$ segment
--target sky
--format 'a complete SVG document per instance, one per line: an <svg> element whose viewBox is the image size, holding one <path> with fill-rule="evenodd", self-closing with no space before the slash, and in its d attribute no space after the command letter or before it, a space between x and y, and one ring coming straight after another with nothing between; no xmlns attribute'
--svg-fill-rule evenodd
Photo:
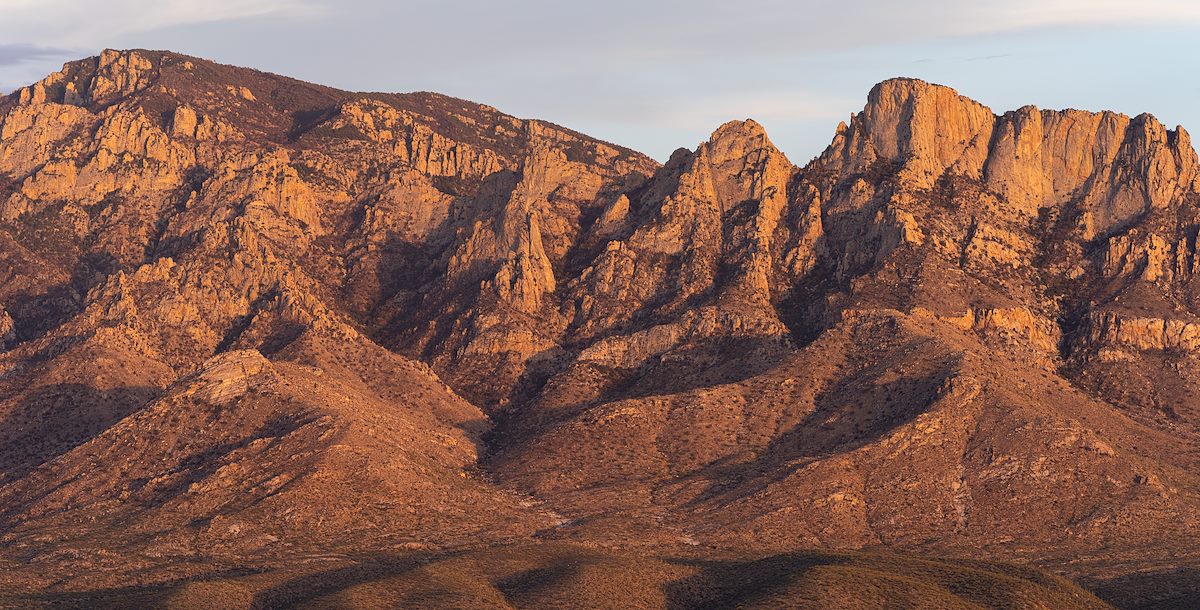
<svg viewBox="0 0 1200 610"><path fill-rule="evenodd" d="M1000 113L1026 105L1153 114L1169 126L1181 124L1200 133L1200 0L722 0L609 0L602 2L539 0L0 0L0 92L39 80L69 60L94 55L104 48L166 49L352 90L371 91L435 91L487 104L519 117L548 120L665 159L678 147L693 148L726 120L753 118L764 125L774 143L799 165L823 151L839 122L861 109L872 84L891 77L908 76L948 85Z"/></svg>

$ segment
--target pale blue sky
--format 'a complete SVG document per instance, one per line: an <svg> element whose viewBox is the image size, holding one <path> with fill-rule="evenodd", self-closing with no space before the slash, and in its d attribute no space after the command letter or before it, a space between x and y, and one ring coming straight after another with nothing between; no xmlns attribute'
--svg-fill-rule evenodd
<svg viewBox="0 0 1200 610"><path fill-rule="evenodd" d="M1193 0L911 0L687 1L617 0L583 3L543 0L397 0L107 0L0 0L0 88L9 89L34 81L69 59L94 54L104 47L169 49L348 89L394 91L432 90L486 103L517 116L543 118L665 159L677 147L693 147L725 120L750 117L764 124L776 144L801 165L828 144L837 123L860 109L873 83L894 76L911 76L949 85L1001 112L1027 104L1154 114L1170 126L1180 123L1200 133L1200 2Z"/></svg>

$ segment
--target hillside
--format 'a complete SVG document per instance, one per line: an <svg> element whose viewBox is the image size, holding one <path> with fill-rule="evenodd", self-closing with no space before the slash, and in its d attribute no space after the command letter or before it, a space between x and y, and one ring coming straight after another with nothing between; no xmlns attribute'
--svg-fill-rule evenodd
<svg viewBox="0 0 1200 610"><path fill-rule="evenodd" d="M212 608L224 602L229 607L354 608L410 607L431 608L560 608L564 607L637 608L770 608L785 607L818 610L887 607L969 610L988 608L1018 609L1099 610L1111 607L1067 581L1028 569L981 561L965 562L852 552L802 552L764 557L697 557L690 555L648 555L599 550L565 544L508 546L443 554L399 553L330 562L320 570L290 568L259 574L232 574L181 584L90 593L0 598L0 607L111 608L133 607Z"/></svg>

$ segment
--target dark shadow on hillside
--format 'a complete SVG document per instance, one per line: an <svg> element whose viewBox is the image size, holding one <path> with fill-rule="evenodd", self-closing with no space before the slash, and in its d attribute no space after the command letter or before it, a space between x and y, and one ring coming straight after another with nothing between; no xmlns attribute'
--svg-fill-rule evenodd
<svg viewBox="0 0 1200 610"><path fill-rule="evenodd" d="M839 380L816 396L814 410L799 423L774 439L756 460L748 463L712 464L705 473L714 481L709 489L692 500L692 504L701 503L732 489L739 489L739 495L752 493L784 478L794 470L798 461L820 459L831 455L842 454L879 442L898 428L912 421L927 410L938 398L939 390L951 373L950 367L940 367L931 373L907 376L881 383L881 379L889 375L891 368L884 362L855 372ZM786 464L794 465L781 469Z"/></svg>
<svg viewBox="0 0 1200 610"><path fill-rule="evenodd" d="M1200 606L1200 566L1189 566L1175 569L1131 574L1101 581L1085 583L1091 591L1103 600L1122 610L1194 610Z"/></svg>
<svg viewBox="0 0 1200 610"><path fill-rule="evenodd" d="M495 583L496 587L512 605L520 607L551 593L555 588L561 586L564 582L577 575L582 564L589 560L585 557L577 557L567 558L563 557L551 565L530 569L499 580Z"/></svg>
<svg viewBox="0 0 1200 610"><path fill-rule="evenodd" d="M0 424L0 465L4 474L0 483L6 483L22 477L43 464L47 463L96 437L110 427L141 408L162 392L156 387L125 387L107 391L80 384L55 384L32 389L21 398Z"/></svg>
<svg viewBox="0 0 1200 610"><path fill-rule="evenodd" d="M224 575L232 593L246 596L250 608L285 608L298 606L371 608L584 607L641 607L633 601L665 598L662 606L671 609L763 607L826 607L830 600L842 601L838 608L983 608L1101 608L1100 604L1081 590L1014 566L852 552L798 551L768 556L723 556L719 558L656 556L562 544L487 546L464 551L368 554L351 560L352 564L311 571L297 564L296 571L257 581L240 578L260 572L250 567ZM211 608L211 593L221 589L186 591L186 584L226 580L219 574L208 574L189 580L177 580L140 589L126 587L83 593L63 593L11 598L16 601L55 601L54 607L148 607Z"/></svg>
<svg viewBox="0 0 1200 610"><path fill-rule="evenodd" d="M315 415L279 412L263 423L253 434L180 457L172 472L181 475L165 483L146 478L130 481L131 499L139 503L139 508L146 510L161 508L185 494L191 485L205 480L212 476L223 466L229 463L229 457L236 452L243 450L260 440L278 440L314 421ZM269 492L249 492L241 494L237 499L224 505L221 509L229 511L242 510L260 502L266 497L280 493L295 483L296 477ZM299 471L308 466L313 458L298 458L291 467Z"/></svg>
<svg viewBox="0 0 1200 610"><path fill-rule="evenodd" d="M18 342L23 343L44 337L68 322L82 311L84 295L108 276L121 268L118 261L108 253L98 251L77 256L76 247L73 243L47 242L47 238L32 237L21 231L13 231L13 235L40 258L37 262L42 264L46 261L71 271L69 281L44 286L36 291L27 291L9 295L5 307L13 320ZM61 224L57 218L45 221Z"/></svg>
<svg viewBox="0 0 1200 610"><path fill-rule="evenodd" d="M673 561L699 570L698 574L664 584L669 609L731 608L744 607L766 602L777 595L783 595L807 571L815 567L845 563L846 559L837 555L805 552L796 552L747 561L677 560Z"/></svg>
<svg viewBox="0 0 1200 610"><path fill-rule="evenodd" d="M816 409L798 425L773 443L766 454L785 453L787 458L816 457L846 452L877 442L900 426L909 422L928 409L937 398L939 389L951 374L949 368L939 368L930 374L906 376L880 383L892 370L885 362L858 371L842 379L816 396Z"/></svg>
<svg viewBox="0 0 1200 610"><path fill-rule="evenodd" d="M454 552L437 556L425 553L401 554L380 554L349 566L296 577L258 593L254 597L253 608L270 608L289 607L295 604L327 595L361 584L402 575L419 568L436 559L446 559L459 554Z"/></svg>
<svg viewBox="0 0 1200 610"><path fill-rule="evenodd" d="M590 363L573 363L572 359L562 358L533 362L515 386L513 401L518 407L492 415L496 425L485 439L491 457L559 423L570 420L599 405L624 400L664 396L741 381L760 375L777 366L792 352L788 342L772 337L718 337L697 340L650 358L637 369L614 369ZM572 367L593 367L595 374L588 379L604 378L603 385L595 394L602 397L598 400L581 400L575 403L558 405L552 410L544 408L529 408L529 401L540 395L548 384L554 383L556 377L565 373L569 376Z"/></svg>
<svg viewBox="0 0 1200 610"><path fill-rule="evenodd" d="M741 336L701 339L651 358L641 367L635 379L617 393L617 399L643 398L654 396L687 392L692 390L738 382L760 375L780 364L791 351L790 347L778 338L769 336Z"/></svg>
<svg viewBox="0 0 1200 610"><path fill-rule="evenodd" d="M133 608L155 608L170 607L168 603L172 593L190 583L217 582L251 576L262 570L238 567L217 570L197 577L175 579L155 585L143 586L129 586L91 591L38 593L25 595L0 593L0 608L53 608L57 610L127 610Z"/></svg>

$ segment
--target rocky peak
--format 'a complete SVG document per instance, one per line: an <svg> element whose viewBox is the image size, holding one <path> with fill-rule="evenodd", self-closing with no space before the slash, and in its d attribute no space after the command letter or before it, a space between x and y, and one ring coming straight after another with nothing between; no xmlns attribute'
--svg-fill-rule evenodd
<svg viewBox="0 0 1200 610"><path fill-rule="evenodd" d="M943 176L957 176L977 180L1026 215L1036 215L1039 208L1072 206L1081 233L1086 240L1119 227L1148 210L1176 206L1185 195L1200 189L1200 165L1187 133L1180 128L1171 132L1150 114L1132 118L1114 112L1052 111L1028 106L996 117L989 108L958 94L955 90L913 79L890 79L873 87L865 107L846 125L840 125L832 142L819 161L841 177L895 175L905 189L931 190Z"/></svg>
<svg viewBox="0 0 1200 610"><path fill-rule="evenodd" d="M149 57L137 51L122 51L107 49L99 55L97 69L87 93L87 99L94 103L102 100L128 96L148 86L154 78L155 65Z"/></svg>
<svg viewBox="0 0 1200 610"><path fill-rule="evenodd" d="M726 247L732 264L739 269L732 287L753 302L765 303L769 300L773 242L789 199L788 187L794 168L786 156L775 147L760 124L751 120L728 122L716 131L702 149L712 168L713 181L723 210L739 209L725 232L730 240Z"/></svg>
<svg viewBox="0 0 1200 610"><path fill-rule="evenodd" d="M1186 194L1198 190L1200 167L1189 137L1181 127L1171 132L1151 115L1144 114L1134 118L1110 112L1094 113L1074 110L1044 111L1026 107L999 118L991 152L984 170L986 185L1031 214L1041 207L1075 204L1080 212L1080 228L1087 239L1121 226L1146 211L1176 206Z"/></svg>
<svg viewBox="0 0 1200 610"><path fill-rule="evenodd" d="M850 125L839 133L822 157L845 174L865 171L878 163L902 163L901 175L912 184L928 189L947 170L977 177L986 157L995 117L991 110L947 87L907 78L896 78L879 83L871 90L864 110L852 118Z"/></svg>
<svg viewBox="0 0 1200 610"><path fill-rule="evenodd" d="M752 119L729 121L716 129L705 144L717 162L743 156L745 151L748 147L765 145L773 148L763 126Z"/></svg>
<svg viewBox="0 0 1200 610"><path fill-rule="evenodd" d="M106 49L98 56L63 64L63 68L19 92L19 102L23 105L35 105L49 102L71 105L102 105L128 96L148 87L157 76L156 63L150 54L142 51Z"/></svg>
<svg viewBox="0 0 1200 610"><path fill-rule="evenodd" d="M728 122L717 129L706 143L701 146L702 152L713 169L717 189L726 208L748 199L760 199L774 195L785 196L786 183L792 171L792 164L773 144L760 124L752 120Z"/></svg>

